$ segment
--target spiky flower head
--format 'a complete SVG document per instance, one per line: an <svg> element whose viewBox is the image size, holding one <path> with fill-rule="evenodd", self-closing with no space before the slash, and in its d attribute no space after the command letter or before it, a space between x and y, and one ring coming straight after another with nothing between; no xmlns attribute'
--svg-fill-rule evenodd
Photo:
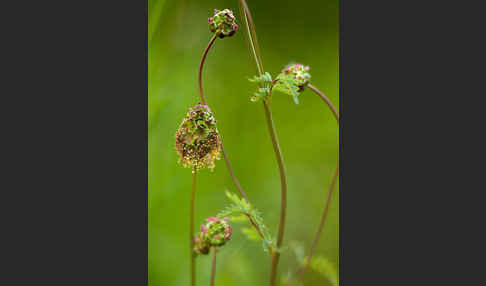
<svg viewBox="0 0 486 286"><path fill-rule="evenodd" d="M221 10L214 9L214 15L208 19L210 30L214 33L221 38L228 37L232 36L236 31L239 27L236 23L236 19L233 14L232 10L227 9Z"/></svg>
<svg viewBox="0 0 486 286"><path fill-rule="evenodd" d="M175 148L179 156L179 162L185 166L197 169L208 167L213 170L215 165L215 161L220 159L221 142L216 125L216 121L208 106L199 103L191 108L182 122L176 134L176 144Z"/></svg>
<svg viewBox="0 0 486 286"><path fill-rule="evenodd" d="M311 76L309 72L309 66L305 66L301 64L291 64L287 66L282 70L282 74L287 77L289 77L293 80L294 84L298 86L299 90L299 92L303 90L309 83Z"/></svg>

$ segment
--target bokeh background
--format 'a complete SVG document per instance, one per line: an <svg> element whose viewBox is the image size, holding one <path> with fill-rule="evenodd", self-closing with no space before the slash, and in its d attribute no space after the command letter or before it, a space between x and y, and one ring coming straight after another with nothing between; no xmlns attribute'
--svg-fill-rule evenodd
<svg viewBox="0 0 486 286"><path fill-rule="evenodd" d="M188 286L189 253L188 244L189 203L191 188L191 170L179 166L174 148L175 132L190 106L199 102L197 71L202 53L211 36L206 22L214 9L231 8L235 13L241 28L237 0L149 0L148 47L148 102L149 214L149 286ZM280 196L280 184L278 170L266 124L262 103L252 103L249 99L257 87L246 79L255 75L255 65L249 53L244 33L240 30L231 38L217 39L207 58L203 78L205 92L208 102L218 121L218 127L235 172L250 200L262 213L266 223L275 235L278 227ZM308 251L319 222L330 182L338 157L338 127L330 111L319 97L307 90L300 97L300 104L296 105L290 96L274 93L272 100L272 109L288 176L288 210L284 245L294 241L303 242ZM297 1L247 0L256 27L265 70L275 76L288 62L300 62L311 67L312 83L324 92L338 108L338 86L339 0L303 0ZM241 232L241 225L235 225L233 239L218 255L216 285L268 285L270 256L262 250L261 243L247 240ZM198 175L198 187L196 201L196 226L200 225L206 217L215 215L229 203L223 190L237 192L222 159L217 162L214 172L203 170ZM338 269L339 245L339 190L335 191L329 215L318 249L318 254L327 257ZM197 265L198 285L209 285L210 256L198 258ZM279 269L281 276L296 268L296 259L292 250L282 253ZM310 271L305 285L331 285L326 279Z"/></svg>

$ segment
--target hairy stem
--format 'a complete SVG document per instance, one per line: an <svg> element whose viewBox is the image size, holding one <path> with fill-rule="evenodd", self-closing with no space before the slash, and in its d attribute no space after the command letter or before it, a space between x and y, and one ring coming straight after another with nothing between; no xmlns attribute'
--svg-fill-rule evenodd
<svg viewBox="0 0 486 286"><path fill-rule="evenodd" d="M213 251L212 268L211 273L210 286L214 286L215 277L216 269L216 258L218 249L215 247L213 247Z"/></svg>
<svg viewBox="0 0 486 286"><path fill-rule="evenodd" d="M280 248L283 240L285 225L287 188L286 177L283 159L271 113L270 102L263 100L267 124L276 157L280 175L281 183L281 206L279 227L277 237L277 247ZM245 0L240 0L240 10L242 13L244 22L248 36L248 40L251 52L255 60L258 72L260 76L264 74L263 65L255 28L248 5ZM279 251L272 251L270 281L270 286L274 286L276 281L277 271L280 255Z"/></svg>
<svg viewBox="0 0 486 286"><path fill-rule="evenodd" d="M197 171L196 167L193 167L193 171L192 172L193 174L192 189L190 205L190 232L189 230L190 236L190 249L191 259L190 264L191 286L195 286L195 260L196 254L194 251L194 207L196 188L196 179Z"/></svg>
<svg viewBox="0 0 486 286"><path fill-rule="evenodd" d="M321 234L326 220L335 184L336 183L339 171L339 163L338 163L335 171L328 191L328 195L326 200L325 205L318 228L316 233L308 256L302 267L299 272L300 272L299 278L302 283L304 279L305 272L314 254ZM308 87L324 100L323 101L327 104L329 108L333 113L336 120L339 126L339 115L337 110L328 98L317 88L309 83Z"/></svg>

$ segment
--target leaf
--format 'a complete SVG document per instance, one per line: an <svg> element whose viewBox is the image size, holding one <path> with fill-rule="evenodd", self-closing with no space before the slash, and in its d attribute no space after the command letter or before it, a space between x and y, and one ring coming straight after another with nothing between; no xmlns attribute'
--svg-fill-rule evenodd
<svg viewBox="0 0 486 286"><path fill-rule="evenodd" d="M242 215L251 217L252 220L262 233L263 237L263 245L264 251L268 251L270 249L273 251L282 251L277 248L274 238L271 235L264 223L260 212L256 209L248 202L242 198L239 198L236 194L226 191L226 196L234 203L222 210L217 216L221 218L228 217L241 217ZM249 236L256 234L261 241L261 238L258 232L253 228L255 233L250 233L247 229L242 231L252 240Z"/></svg>
<svg viewBox="0 0 486 286"><path fill-rule="evenodd" d="M260 83L270 83L272 82L272 78L270 74L267 72L265 72L265 74L259 76L255 76L252 78L247 79L251 82Z"/></svg>
<svg viewBox="0 0 486 286"><path fill-rule="evenodd" d="M250 99L252 102L256 102L266 98L270 96L270 86L273 80L272 81L272 76L267 72L266 72L262 75L247 79L251 82L254 82L259 84L260 87L258 89Z"/></svg>
<svg viewBox="0 0 486 286"><path fill-rule="evenodd" d="M240 204L240 200L237 195L226 190L225 193L228 198L236 204Z"/></svg>

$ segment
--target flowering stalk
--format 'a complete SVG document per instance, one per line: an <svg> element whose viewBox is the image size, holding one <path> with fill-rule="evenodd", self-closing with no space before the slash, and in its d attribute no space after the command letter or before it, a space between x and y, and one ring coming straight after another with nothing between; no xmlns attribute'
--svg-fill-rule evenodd
<svg viewBox="0 0 486 286"><path fill-rule="evenodd" d="M201 100L207 105L206 99L204 95L202 80L202 73L207 54L217 38L231 37L239 28L236 22L232 10L226 9L220 11L216 9L214 11L215 15L207 19L210 25L210 29L214 34L210 40L204 51L200 62L198 74L198 81ZM234 172L226 152L221 138L220 137L221 145L221 150L228 170L240 194L248 203L249 201ZM254 228L255 228L262 239L264 238L262 232L258 226L248 214L247 217Z"/></svg>
<svg viewBox="0 0 486 286"><path fill-rule="evenodd" d="M250 100L255 102L261 99L264 103L270 100L272 93L275 89L288 95L292 95L295 103L299 104L299 95L308 87L322 98L333 113L339 125L339 115L336 109L328 98L320 91L310 83L311 76L309 72L309 66L305 66L301 64L291 64L286 66L278 76L272 80L272 76L268 73L250 79L251 82L256 82L260 84L260 88ZM303 276L308 263L310 263L313 254L315 250L326 219L334 187L338 174L339 163L332 180L325 206L321 220L311 248L310 254L306 263L304 260L302 267L296 272L301 274L300 277L303 281Z"/></svg>
<svg viewBox="0 0 486 286"><path fill-rule="evenodd" d="M191 281L191 285L194 286L195 284L195 261L196 253L193 251L194 247L194 204L195 200L196 184L196 178L197 170L194 166L193 170L193 174L192 189L190 207L190 228L189 232L190 246L190 252L191 258L190 265Z"/></svg>
<svg viewBox="0 0 486 286"><path fill-rule="evenodd" d="M190 204L190 221L189 225L190 247L191 254L190 265L191 286L195 286L195 279L194 224L194 213L196 186L196 181L197 171L202 168L207 167L212 170L215 165L214 161L219 159L221 144L216 124L216 120L213 116L209 108L205 105L198 104L189 110L178 129L176 133L176 141L175 148L179 156L179 161L185 167L191 167L193 176L192 185L192 190Z"/></svg>
<svg viewBox="0 0 486 286"><path fill-rule="evenodd" d="M266 118L268 128L277 160L281 182L281 202L280 219L277 240L277 247L280 248L283 240L285 226L287 190L286 175L283 159L271 113L271 109L269 100L263 100L263 102ZM262 61L254 24L247 4L245 0L239 0L241 13L243 15L244 23L246 27L251 52L255 60L258 72L261 77L264 73ZM276 281L277 271L280 256L280 252L274 250L272 254L270 280L270 286L274 286Z"/></svg>
<svg viewBox="0 0 486 286"><path fill-rule="evenodd" d="M216 269L216 257L218 249L217 248L213 248L213 253L212 268L211 273L210 286L214 286L215 277Z"/></svg>
<svg viewBox="0 0 486 286"><path fill-rule="evenodd" d="M216 217L211 217L206 219L207 224L201 224L201 232L195 238L194 252L200 255L205 255L209 254L211 248L213 248L213 255L211 276L210 283L211 286L214 286L216 267L216 254L219 248L220 247L224 246L227 242L231 240L232 232L232 227L229 225L228 218L221 219Z"/></svg>

